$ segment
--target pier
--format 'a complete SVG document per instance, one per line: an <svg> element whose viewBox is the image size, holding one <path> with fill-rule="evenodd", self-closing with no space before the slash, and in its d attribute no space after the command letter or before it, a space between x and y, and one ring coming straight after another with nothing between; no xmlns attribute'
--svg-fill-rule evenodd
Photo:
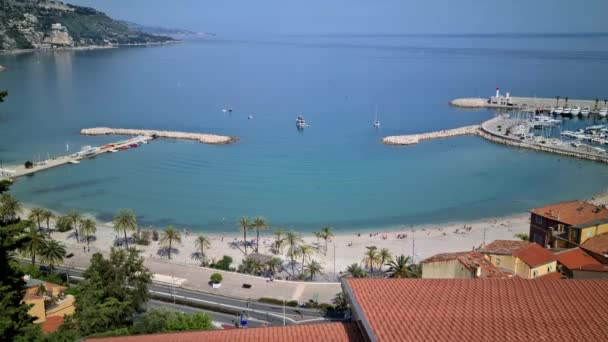
<svg viewBox="0 0 608 342"><path fill-rule="evenodd" d="M473 125L458 128L427 133L415 134L410 135L388 136L383 138L382 141L383 144L392 145L411 145L416 144L422 140L426 140L446 138L465 135L473 135L478 134L481 125Z"/></svg>
<svg viewBox="0 0 608 342"><path fill-rule="evenodd" d="M137 136L142 135L161 138L192 140L207 144L229 144L238 141L238 138L213 134L199 133L193 133L173 131L138 129L127 129L103 127L97 127L95 128L86 128L81 130L80 133L84 135L132 135Z"/></svg>

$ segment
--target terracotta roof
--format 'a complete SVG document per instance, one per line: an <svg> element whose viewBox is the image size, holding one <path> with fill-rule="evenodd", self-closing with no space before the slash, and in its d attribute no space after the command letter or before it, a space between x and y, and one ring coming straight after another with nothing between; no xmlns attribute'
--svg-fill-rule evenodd
<svg viewBox="0 0 608 342"><path fill-rule="evenodd" d="M601 265L601 263L581 249L577 247L561 252L555 254L558 260L558 262L568 269L571 270L580 268L587 265Z"/></svg>
<svg viewBox="0 0 608 342"><path fill-rule="evenodd" d="M344 279L344 287L352 302L355 313L361 320L361 325L374 341L465 341L469 342L494 341L516 342L525 341L608 341L608 325L605 320L608 315L608 280L550 280L490 279L356 279ZM571 317L584 317L584 319L555 320L564 315ZM548 294L559 294L559 300L550 300Z"/></svg>
<svg viewBox="0 0 608 342"><path fill-rule="evenodd" d="M565 278L561 273L557 272L552 272L533 279L539 280L537 279L565 279Z"/></svg>
<svg viewBox="0 0 608 342"><path fill-rule="evenodd" d="M290 341L347 341L364 342L363 335L355 323L318 323L300 325L223 330L202 331L128 336L101 338L86 338L82 341L115 342L135 342L139 341L152 342L163 342L167 341L176 342L196 342L201 341L212 342L216 342L224 341L228 342L251 341L274 341L279 342Z"/></svg>
<svg viewBox="0 0 608 342"><path fill-rule="evenodd" d="M535 243L530 243L532 244L512 254L517 257L525 263L530 267L536 267L540 265L546 264L557 260L556 256L551 252Z"/></svg>
<svg viewBox="0 0 608 342"><path fill-rule="evenodd" d="M597 235L589 239L582 244L581 247L586 250L600 255L608 254L608 234L600 234L602 235Z"/></svg>
<svg viewBox="0 0 608 342"><path fill-rule="evenodd" d="M517 252L522 250L534 244L535 243L518 240L495 240L479 250L480 253L497 254L512 255Z"/></svg>
<svg viewBox="0 0 608 342"><path fill-rule="evenodd" d="M578 225L595 221L608 220L608 210L583 201L569 201L571 202L566 202L549 205L542 207L531 209L530 212L544 217L570 225Z"/></svg>
<svg viewBox="0 0 608 342"><path fill-rule="evenodd" d="M608 272L608 265L601 264L599 265L586 265L581 267L580 270L586 271L601 272Z"/></svg>
<svg viewBox="0 0 608 342"><path fill-rule="evenodd" d="M52 317L47 317L46 321L41 324L41 328L43 333L48 333L53 332L58 329L58 328L63 322L63 316L50 316Z"/></svg>
<svg viewBox="0 0 608 342"><path fill-rule="evenodd" d="M511 278L513 274L505 270L494 265L480 253L476 251L469 251L465 252L447 253L438 254L421 261L421 263L441 262L444 261L457 260L465 267L469 270L472 271L479 267L481 271L480 278Z"/></svg>

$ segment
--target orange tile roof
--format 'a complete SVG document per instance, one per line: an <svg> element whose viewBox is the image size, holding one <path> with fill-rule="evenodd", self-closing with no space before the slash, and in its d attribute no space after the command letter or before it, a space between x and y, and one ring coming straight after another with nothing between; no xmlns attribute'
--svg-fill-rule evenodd
<svg viewBox="0 0 608 342"><path fill-rule="evenodd" d="M552 273L548 273L533 279L565 279L565 278L561 273L557 272L550 272Z"/></svg>
<svg viewBox="0 0 608 342"><path fill-rule="evenodd" d="M211 342L219 342L223 341L227 342L250 341L276 342L295 341L299 342L318 341L347 341L364 342L363 335L355 323L318 323L316 324L310 324L287 326L250 328L240 329L187 332L128 336L101 338L86 338L82 341L115 342L136 342L140 341L151 342L163 342L167 341L176 342L196 342L200 341Z"/></svg>
<svg viewBox="0 0 608 342"><path fill-rule="evenodd" d="M513 255L513 254L522 250L534 244L535 243L518 240L496 240L486 245L478 251L482 253L494 254Z"/></svg>
<svg viewBox="0 0 608 342"><path fill-rule="evenodd" d="M423 263L440 262L444 261L457 260L466 268L471 271L479 267L481 271L480 278L511 278L513 274L505 270L494 265L480 253L476 251L466 251L468 252L445 253L434 255L420 262Z"/></svg>
<svg viewBox="0 0 608 342"><path fill-rule="evenodd" d="M525 263L530 267L535 267L556 261L557 259L555 255L544 248L533 242L532 244L523 249L516 252L513 255L517 257Z"/></svg>
<svg viewBox="0 0 608 342"><path fill-rule="evenodd" d="M43 333L48 333L56 331L63 322L63 316L50 316L52 317L47 317L46 321L41 324L41 328Z"/></svg>
<svg viewBox="0 0 608 342"><path fill-rule="evenodd" d="M577 200L549 205L542 207L531 209L530 212L538 215L570 225L579 225L599 220L604 220L608 219L608 210L589 203Z"/></svg>
<svg viewBox="0 0 608 342"><path fill-rule="evenodd" d="M608 265L601 264L599 265L586 265L581 267L580 270L586 271L603 272L608 272Z"/></svg>
<svg viewBox="0 0 608 342"><path fill-rule="evenodd" d="M589 239L582 244L581 248L600 255L608 254L608 234L600 234L602 235L597 235Z"/></svg>
<svg viewBox="0 0 608 342"><path fill-rule="evenodd" d="M354 279L345 279L343 285L353 305L354 312L361 320L361 325L373 341L465 341L469 342L494 341L516 342L525 341L608 341L608 325L605 320L608 315L608 280L553 280L487 279ZM581 319L555 320L564 315L571 317L585 317ZM548 298L549 294L559 294L559 301Z"/></svg>
<svg viewBox="0 0 608 342"><path fill-rule="evenodd" d="M579 247L556 253L555 254L558 260L558 262L568 269L571 270L580 268L587 265L601 265L601 263L581 249Z"/></svg>

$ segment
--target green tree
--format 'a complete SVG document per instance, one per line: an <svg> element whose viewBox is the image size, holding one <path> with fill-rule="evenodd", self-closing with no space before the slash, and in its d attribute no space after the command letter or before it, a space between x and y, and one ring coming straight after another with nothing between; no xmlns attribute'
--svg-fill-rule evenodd
<svg viewBox="0 0 608 342"><path fill-rule="evenodd" d="M96 222L94 219L86 218L81 221L81 230L80 228L81 233L84 237L86 239L87 245L87 249L89 249L90 242L91 238L95 236L97 228L96 226Z"/></svg>
<svg viewBox="0 0 608 342"><path fill-rule="evenodd" d="M332 304L334 304L334 310L338 312L344 312L348 310L349 309L349 305L347 300L346 297L343 292L339 292L332 300Z"/></svg>
<svg viewBox="0 0 608 342"><path fill-rule="evenodd" d="M378 255L380 260L379 265L380 271L384 265L388 262L392 260L393 255L392 254L389 250L388 248L382 248L379 252L379 254Z"/></svg>
<svg viewBox="0 0 608 342"><path fill-rule="evenodd" d="M298 255L302 257L302 273L304 272L304 268L306 260L306 258L310 258L310 256L314 253L314 249L310 246L305 244L303 244L299 246L298 251Z"/></svg>
<svg viewBox="0 0 608 342"><path fill-rule="evenodd" d="M261 272L264 266L261 262L256 259L248 257L245 257L239 267L239 270L244 273L255 275L256 275L260 272Z"/></svg>
<svg viewBox="0 0 608 342"><path fill-rule="evenodd" d="M273 243L273 247L277 253L282 254L282 249L285 243L285 231L280 228L276 230L272 233L275 235L275 240Z"/></svg>
<svg viewBox="0 0 608 342"><path fill-rule="evenodd" d="M41 218L46 221L46 225L49 236L51 235L51 232L50 221L53 217L54 219L54 215L50 210L46 209L43 209L42 217Z"/></svg>
<svg viewBox="0 0 608 342"><path fill-rule="evenodd" d="M196 237L195 242L195 247L200 250L200 255L201 263L203 263L206 257L205 254L205 248L208 248L207 249L211 247L211 243L210 238L206 236L201 234Z"/></svg>
<svg viewBox="0 0 608 342"><path fill-rule="evenodd" d="M44 263L48 264L52 274L54 266L55 266L63 261L66 254L66 250L64 246L55 240L49 240L42 248L40 252L41 260Z"/></svg>
<svg viewBox="0 0 608 342"><path fill-rule="evenodd" d="M214 283L221 283L222 279L223 281L223 276L219 273L213 273L210 277L210 281Z"/></svg>
<svg viewBox="0 0 608 342"><path fill-rule="evenodd" d="M265 265L269 271L273 273L273 274L278 272L282 264L282 260L280 258L276 257L271 257L266 261Z"/></svg>
<svg viewBox="0 0 608 342"><path fill-rule="evenodd" d="M171 255L172 245L173 241L180 242L181 242L181 236L178 230L171 226L168 226L165 230L161 232L159 243L164 246L168 247L168 258L171 259Z"/></svg>
<svg viewBox="0 0 608 342"><path fill-rule="evenodd" d="M119 209L115 216L113 220L114 228L117 233L123 233L125 241L125 248L128 248L127 232L130 231L132 232L137 231L137 222L136 217L133 211L129 209Z"/></svg>
<svg viewBox="0 0 608 342"><path fill-rule="evenodd" d="M291 261L292 273L295 277L295 259L297 255L298 257L299 250L298 246L299 244L302 240L299 234L298 234L292 230L286 233L285 241L289 247L287 252L289 256Z"/></svg>
<svg viewBox="0 0 608 342"><path fill-rule="evenodd" d="M411 259L404 255L400 255L395 259L389 262L388 265L389 266L384 275L388 278L418 278L421 276L421 272L420 267L416 265L411 263Z"/></svg>
<svg viewBox="0 0 608 342"><path fill-rule="evenodd" d="M253 229L255 229L256 233L256 245L255 252L258 253L259 249L259 239L260 231L268 229L268 224L266 220L262 217L258 216L254 218L252 225Z"/></svg>
<svg viewBox="0 0 608 342"><path fill-rule="evenodd" d="M76 211L72 210L65 216L70 223L74 230L74 235L77 242L78 243L80 242L79 229L78 225L82 220L82 215Z"/></svg>
<svg viewBox="0 0 608 342"><path fill-rule="evenodd" d="M28 229L29 222L21 222L15 225L5 226L0 228L0 309L0 339L8 341L35 341L41 339L41 333L39 327L33 324L34 318L28 315L29 306L22 301L25 294L25 283L23 279L23 275L17 263L14 259L15 251L22 249L27 242L27 236L24 232Z"/></svg>
<svg viewBox="0 0 608 342"><path fill-rule="evenodd" d="M144 265L144 260L136 249L120 250L112 247L108 260L100 253L96 253L92 256L90 265L83 275L85 279L79 284L79 292L75 305L76 309L75 318L82 335L86 336L97 333L123 328L129 326L135 313L144 312L145 304L149 297L148 286L151 282L152 274Z"/></svg>
<svg viewBox="0 0 608 342"><path fill-rule="evenodd" d="M37 222L37 227L40 231L41 227L41 221L43 218L44 213L45 209L41 208L32 208L28 216L28 219L33 222Z"/></svg>
<svg viewBox="0 0 608 342"><path fill-rule="evenodd" d="M16 223L18 216L22 213L23 209L21 202L16 199L9 193L3 193L0 197L0 217L3 223Z"/></svg>
<svg viewBox="0 0 608 342"><path fill-rule="evenodd" d="M26 235L26 241L20 251L22 255L26 256L31 258L31 264L35 265L36 260L36 256L39 255L47 243L46 238L38 229L36 229L33 223L26 222L30 224L25 233Z"/></svg>
<svg viewBox="0 0 608 342"><path fill-rule="evenodd" d="M244 250L244 254L247 255L247 243L248 245L247 238L247 231L251 229L251 224L248 217L241 217L238 222L238 225L240 230L243 234Z"/></svg>
<svg viewBox="0 0 608 342"><path fill-rule="evenodd" d="M163 331L166 332L186 331L197 330L212 330L213 328L211 317L205 313L202 314L198 313L191 314L179 313L177 315L173 315L169 317L165 323Z"/></svg>
<svg viewBox="0 0 608 342"><path fill-rule="evenodd" d="M373 273L373 270L374 264L378 264L380 261L380 256L376 248L368 248L368 250L364 253L364 257L362 261L370 271L370 273Z"/></svg>
<svg viewBox="0 0 608 342"><path fill-rule="evenodd" d="M149 334L158 333L163 331L165 327L166 321L172 317L178 314L178 311L171 309L163 307L157 307L149 310L135 317L132 329L133 334Z"/></svg>
<svg viewBox="0 0 608 342"><path fill-rule="evenodd" d="M12 181L8 180L0 180L0 194L4 193L9 191L11 184L12 186Z"/></svg>
<svg viewBox="0 0 608 342"><path fill-rule="evenodd" d="M321 236L325 242L325 253L327 253L328 244L328 240L333 237L334 237L333 230L333 228L329 226L325 226L320 229Z"/></svg>
<svg viewBox="0 0 608 342"><path fill-rule="evenodd" d="M522 241L529 241L529 235L526 233L517 233L519 234L515 234L514 237L520 239Z"/></svg>
<svg viewBox="0 0 608 342"><path fill-rule="evenodd" d="M352 265L347 266L345 273L345 277L356 278L366 278L367 274L363 268L357 263L350 264Z"/></svg>
<svg viewBox="0 0 608 342"><path fill-rule="evenodd" d="M2 90L1 92L0 90L0 102L4 102L4 99L7 95L8 97L8 92L6 90Z"/></svg>
<svg viewBox="0 0 608 342"><path fill-rule="evenodd" d="M309 261L304 267L305 274L309 275L311 281L315 279L315 276L324 274L323 273L323 268L320 263L313 259L314 260Z"/></svg>

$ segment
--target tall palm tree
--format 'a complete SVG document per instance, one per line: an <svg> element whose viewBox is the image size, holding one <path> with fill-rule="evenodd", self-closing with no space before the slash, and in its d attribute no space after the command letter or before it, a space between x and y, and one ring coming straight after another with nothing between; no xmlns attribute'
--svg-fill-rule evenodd
<svg viewBox="0 0 608 342"><path fill-rule="evenodd" d="M386 278L416 278L420 277L419 272L419 268L416 264L411 264L411 260L409 256L401 255L395 259L389 262L388 265L389 267L385 273Z"/></svg>
<svg viewBox="0 0 608 342"><path fill-rule="evenodd" d="M314 233L313 231L313 235L316 237L317 241L317 245L322 237L322 234L319 230L319 232L315 231Z"/></svg>
<svg viewBox="0 0 608 342"><path fill-rule="evenodd" d="M330 226L323 226L320 231L321 233L321 237L324 239L325 243L325 253L327 253L328 244L328 240L332 237L334 237L334 235L332 231L334 229Z"/></svg>
<svg viewBox="0 0 608 342"><path fill-rule="evenodd" d="M556 107L560 106L559 105L560 96L556 96Z"/></svg>
<svg viewBox="0 0 608 342"><path fill-rule="evenodd" d="M62 262L66 254L66 250L64 246L55 240L50 240L41 250L40 257L41 255L42 262L48 264L52 274L54 266Z"/></svg>
<svg viewBox="0 0 608 342"><path fill-rule="evenodd" d="M252 228L251 227L251 223L249 219L250 218L243 216L245 217L241 217L238 221L238 225L240 230L243 234L244 250L244 254L247 255L247 231Z"/></svg>
<svg viewBox="0 0 608 342"><path fill-rule="evenodd" d="M305 265L304 269L306 273L310 276L310 280L314 280L315 276L323 274L323 268L320 263L319 264L316 260L312 259Z"/></svg>
<svg viewBox="0 0 608 342"><path fill-rule="evenodd" d="M96 221L93 219L87 218L83 218L80 223L81 227L80 231L82 235L86 240L87 244L87 250L89 250L90 240L94 235L95 237L96 229Z"/></svg>
<svg viewBox="0 0 608 342"><path fill-rule="evenodd" d="M597 110L598 109L599 99L596 98L595 101L595 105L594 110Z"/></svg>
<svg viewBox="0 0 608 342"><path fill-rule="evenodd" d="M136 217L133 211L129 209L119 209L113 219L114 230L118 233L123 233L125 241L125 248L129 248L128 247L127 231L137 231L137 222Z"/></svg>
<svg viewBox="0 0 608 342"><path fill-rule="evenodd" d="M23 209L21 202L16 199L8 193L3 193L0 197L0 216L2 219L2 221L15 221L18 216L22 213Z"/></svg>
<svg viewBox="0 0 608 342"><path fill-rule="evenodd" d="M47 243L46 238L39 230L34 227L32 223L27 231L25 236L26 242L21 250L21 253L26 256L31 257L31 261L32 265L35 265L36 259L36 255L39 255Z"/></svg>
<svg viewBox="0 0 608 342"><path fill-rule="evenodd" d="M290 231L286 233L285 240L287 244L289 247L287 252L291 260L292 272L295 276L295 257L298 255L299 251L298 245L302 240L300 236L300 235L293 231Z"/></svg>
<svg viewBox="0 0 608 342"><path fill-rule="evenodd" d="M391 252L390 252L388 248L382 248L379 253L380 262L379 265L380 271L387 261L391 261L393 256Z"/></svg>
<svg viewBox="0 0 608 342"><path fill-rule="evenodd" d="M367 274L363 268L357 263L354 263L346 267L345 275L346 277L357 278L363 278L367 277Z"/></svg>
<svg viewBox="0 0 608 342"><path fill-rule="evenodd" d="M171 226L168 226L163 232L162 230L161 236L159 242L161 245L166 246L168 245L168 258L171 259L171 255L172 243L173 241L180 242L181 242L181 236L178 230Z"/></svg>
<svg viewBox="0 0 608 342"><path fill-rule="evenodd" d="M41 208L32 208L28 216L28 220L36 222L39 230L41 229L41 219L42 221L44 215L45 209Z"/></svg>
<svg viewBox="0 0 608 342"><path fill-rule="evenodd" d="M82 220L82 215L76 211L72 210L66 216L71 223L75 231L74 233L77 242L80 242L79 235L79 224Z"/></svg>
<svg viewBox="0 0 608 342"><path fill-rule="evenodd" d="M285 237L285 232L282 228L278 228L280 229L275 230L273 234L275 235L275 242L273 243L275 248L279 254L282 254L282 248L285 242L284 235Z"/></svg>
<svg viewBox="0 0 608 342"><path fill-rule="evenodd" d="M282 264L282 260L280 258L276 257L271 257L266 261L265 265L272 274L277 273L280 268Z"/></svg>
<svg viewBox="0 0 608 342"><path fill-rule="evenodd" d="M299 246L299 250L298 253L302 258L302 272L304 271L304 267L306 259L307 258L308 258L314 253L314 249L310 246L305 244L303 244Z"/></svg>
<svg viewBox="0 0 608 342"><path fill-rule="evenodd" d="M285 245L285 238L281 238L279 239L274 239L276 240L272 242L272 247L274 250L276 255L278 253L281 254L282 254L282 250L284 245Z"/></svg>
<svg viewBox="0 0 608 342"><path fill-rule="evenodd" d="M568 104L568 97L565 97L564 101L565 99L565 106L569 105Z"/></svg>
<svg viewBox="0 0 608 342"><path fill-rule="evenodd" d="M269 227L266 221L263 217L259 216L258 216L254 218L252 225L253 229L255 229L256 233L256 246L255 250L257 254L258 253L259 247L259 235L261 230L265 230Z"/></svg>
<svg viewBox="0 0 608 342"><path fill-rule="evenodd" d="M209 237L206 236L201 234L196 237L195 242L195 247L200 250L201 257L201 261L202 263L205 259L205 254L204 252L205 248L209 248L211 247L211 243Z"/></svg>
<svg viewBox="0 0 608 342"><path fill-rule="evenodd" d="M370 271L370 273L373 273L373 268L375 263L379 263L380 259L378 251L374 248L368 248L368 250L364 253L364 257L362 261Z"/></svg>
<svg viewBox="0 0 608 342"><path fill-rule="evenodd" d="M49 236L51 235L51 232L50 221L53 217L54 219L54 214L49 210L48 209L44 209L42 216L42 219L46 221L46 225Z"/></svg>

